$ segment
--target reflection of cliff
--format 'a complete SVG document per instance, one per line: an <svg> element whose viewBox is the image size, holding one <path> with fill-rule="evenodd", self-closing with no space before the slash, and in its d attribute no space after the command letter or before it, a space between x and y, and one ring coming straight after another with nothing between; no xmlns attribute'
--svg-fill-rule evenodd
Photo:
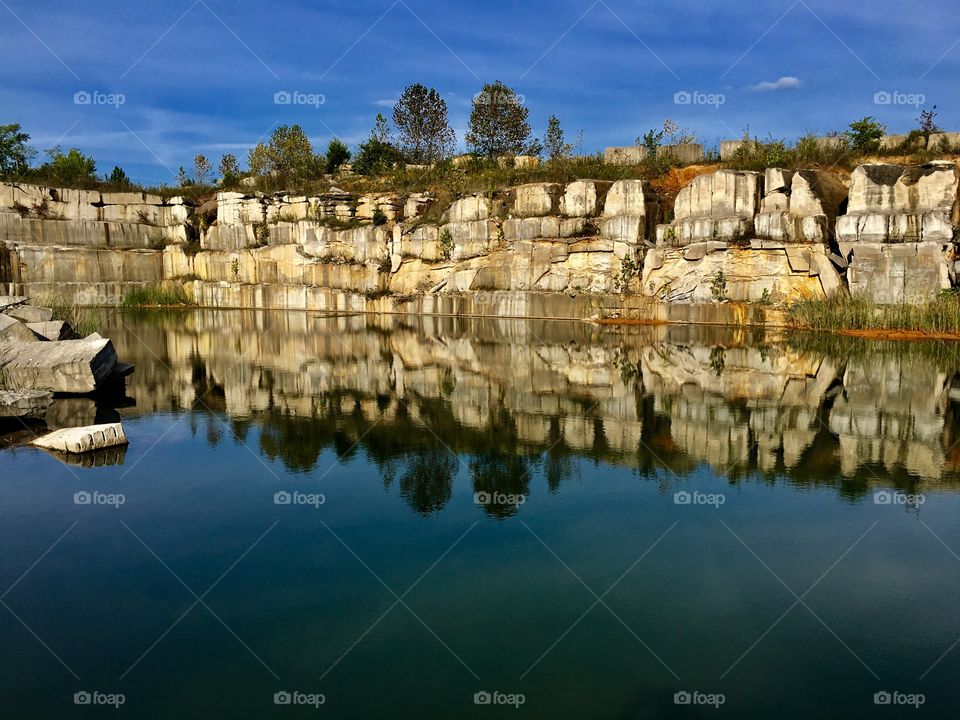
<svg viewBox="0 0 960 720"><path fill-rule="evenodd" d="M870 353L864 341L849 341L834 348L802 347L793 341L709 327L599 328L587 324L445 318L319 318L300 313L196 312L143 319L121 316L109 331L120 353L139 364L128 389L139 410L192 410L196 418L211 412L228 418L234 434L253 445L253 427L260 452L298 471L311 471L327 448L342 458L363 452L418 513L428 514L444 507L457 473L468 473L477 493L523 494L539 473L554 490L575 470L574 456L635 466L643 473L684 474L706 462L717 474L736 479L751 473L788 477L792 482L838 485L841 492L856 496L878 482L942 479L955 471L955 425L949 389L960 366L913 351L894 354ZM210 417L202 432L214 443L227 433ZM515 512L515 507L486 507L494 515Z"/></svg>

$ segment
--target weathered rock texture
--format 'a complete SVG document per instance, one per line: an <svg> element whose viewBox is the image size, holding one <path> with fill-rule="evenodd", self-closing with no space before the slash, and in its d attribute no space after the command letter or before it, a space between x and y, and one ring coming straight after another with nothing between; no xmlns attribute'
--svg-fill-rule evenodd
<svg viewBox="0 0 960 720"><path fill-rule="evenodd" d="M116 353L110 340L101 338L55 342L0 342L0 388L45 390L68 393L91 393L111 375L117 362Z"/></svg>
<svg viewBox="0 0 960 720"><path fill-rule="evenodd" d="M777 169L770 169L765 172L765 192L761 205L761 212L756 216L756 237L784 243L826 243L832 238L834 225L841 208L847 199L847 188L839 178L831 173L819 170L802 170L795 172Z"/></svg>
<svg viewBox="0 0 960 720"><path fill-rule="evenodd" d="M19 185L0 184L0 291L21 294L61 293L83 304L112 304L133 288L167 282L188 286L194 301L217 307L247 306L371 312L500 312L506 307L529 310L550 305L523 294L594 297L581 306L615 306L632 298L686 304L738 301L787 301L855 292L878 302L923 302L953 282L954 230L957 219L958 172L952 164L936 163L919 167L868 165L857 168L848 184L832 173L819 170L717 171L697 176L677 194L671 215L645 181L637 180L533 183L497 192L464 196L441 209L429 193L353 195L336 188L317 196L224 192L201 206L139 194L80 193ZM56 328L31 329L6 322L0 336L23 341L55 335ZM26 308L20 311L30 323L49 322ZM488 293L511 293L509 300L489 302Z"/></svg>
<svg viewBox="0 0 960 720"><path fill-rule="evenodd" d="M682 247L691 243L715 240L738 240L750 238L754 232L754 219L759 209L764 177L757 172L726 170L698 176L677 195L674 207L674 221L668 225L657 226L657 244L664 247Z"/></svg>

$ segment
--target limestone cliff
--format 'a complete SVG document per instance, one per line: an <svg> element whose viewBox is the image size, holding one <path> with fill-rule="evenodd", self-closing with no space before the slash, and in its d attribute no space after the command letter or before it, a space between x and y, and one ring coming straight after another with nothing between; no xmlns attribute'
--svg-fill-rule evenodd
<svg viewBox="0 0 960 720"><path fill-rule="evenodd" d="M953 283L959 173L951 162L916 167L864 165L847 181L825 170L751 172L722 170L698 176L678 194L670 213L644 180L578 180L568 184L538 183L462 197L442 209L428 193L355 196L337 189L315 197L224 192L205 205L140 193L105 193L0 183L0 281L16 293L68 292L81 303L113 304L132 286L164 282L186 283L197 303L215 307L265 307L329 310L567 316L580 317L643 305L714 305L735 301L767 304L856 292L880 303L926 301Z"/></svg>

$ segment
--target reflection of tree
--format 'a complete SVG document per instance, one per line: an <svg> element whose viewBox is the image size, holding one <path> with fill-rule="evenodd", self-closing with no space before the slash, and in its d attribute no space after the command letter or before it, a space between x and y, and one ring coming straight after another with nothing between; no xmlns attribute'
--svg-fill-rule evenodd
<svg viewBox="0 0 960 720"><path fill-rule="evenodd" d="M315 466L324 447L330 440L330 433L325 423L313 422L274 411L263 417L259 443L261 452L272 460L280 458L286 467L294 471L307 472Z"/></svg>
<svg viewBox="0 0 960 720"><path fill-rule="evenodd" d="M517 454L508 452L489 451L474 455L469 462L474 493L484 493L491 502L483 503L482 507L487 514L496 518L505 518L516 514L518 505L496 502L497 496L524 495L528 493L531 465L530 459Z"/></svg>
<svg viewBox="0 0 960 720"><path fill-rule="evenodd" d="M543 473L550 491L557 492L562 482L570 478L574 475L575 469L574 463L569 455L560 451L556 448L552 448L543 459Z"/></svg>
<svg viewBox="0 0 960 720"><path fill-rule="evenodd" d="M434 445L416 449L405 458L405 468L399 482L401 495L415 512L426 516L443 509L451 498L453 479L459 463L456 457L444 447L439 445Z"/></svg>

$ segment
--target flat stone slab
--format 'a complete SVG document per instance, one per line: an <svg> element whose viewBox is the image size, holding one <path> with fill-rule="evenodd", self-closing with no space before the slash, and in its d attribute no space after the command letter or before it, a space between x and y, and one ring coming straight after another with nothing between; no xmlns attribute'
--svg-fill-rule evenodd
<svg viewBox="0 0 960 720"><path fill-rule="evenodd" d="M0 340L16 341L23 342L35 342L37 339L33 332L22 322L8 315L0 314Z"/></svg>
<svg viewBox="0 0 960 720"><path fill-rule="evenodd" d="M72 454L80 454L112 447L129 444L120 422L109 424L59 430L36 439L30 444L46 449Z"/></svg>
<svg viewBox="0 0 960 720"><path fill-rule="evenodd" d="M44 414L53 401L53 393L49 391L35 390L13 390L11 391L0 391L0 417L37 417Z"/></svg>
<svg viewBox="0 0 960 720"><path fill-rule="evenodd" d="M0 342L0 389L30 389L83 394L92 392L111 375L117 362L116 352L110 340L102 338L53 342Z"/></svg>
<svg viewBox="0 0 960 720"><path fill-rule="evenodd" d="M51 320L44 322L29 322L25 324L40 340L55 341L65 340L73 337L73 332L71 327L68 322Z"/></svg>
<svg viewBox="0 0 960 720"><path fill-rule="evenodd" d="M0 313L8 308L26 303L28 301L28 297L24 296L0 296Z"/></svg>
<svg viewBox="0 0 960 720"><path fill-rule="evenodd" d="M11 307L4 311L7 316L15 318L25 323L40 322L46 322L52 320L53 316L53 311L47 308L24 304Z"/></svg>

